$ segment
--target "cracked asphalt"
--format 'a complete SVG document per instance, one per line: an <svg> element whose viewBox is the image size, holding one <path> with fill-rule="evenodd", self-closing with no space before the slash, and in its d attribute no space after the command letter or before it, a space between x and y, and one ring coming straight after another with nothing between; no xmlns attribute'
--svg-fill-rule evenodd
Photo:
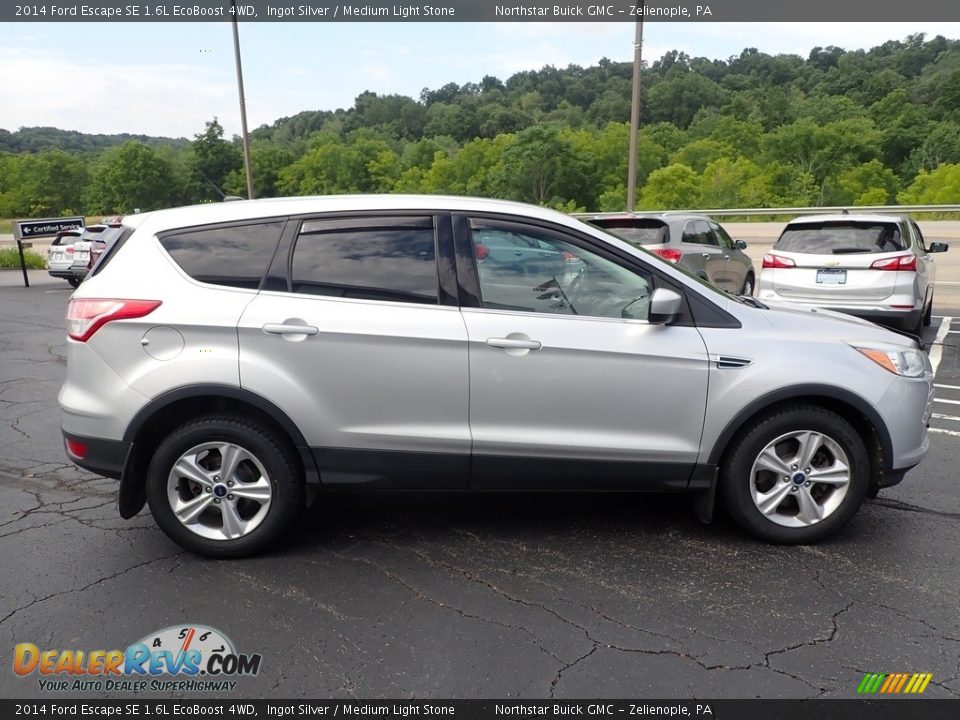
<svg viewBox="0 0 960 720"><path fill-rule="evenodd" d="M866 503L850 526L829 541L812 547L768 547L748 538L725 520L702 526L683 499L657 496L443 496L323 496L275 552L240 561L208 561L183 552L157 530L147 510L128 522L115 513L116 483L84 472L64 459L55 398L65 370L64 307L70 292L37 272L31 289L0 285L0 658L0 697L42 697L35 675L24 680L10 672L14 644L31 641L42 648L120 649L157 629L187 623L211 624L231 638L240 652L263 654L261 673L240 681L237 695L254 698L586 698L775 698L852 697L865 672L931 672L927 697L960 697L960 499L956 482L960 434L931 433L931 453L903 484ZM957 347L943 348L938 383L960 387Z"/></svg>

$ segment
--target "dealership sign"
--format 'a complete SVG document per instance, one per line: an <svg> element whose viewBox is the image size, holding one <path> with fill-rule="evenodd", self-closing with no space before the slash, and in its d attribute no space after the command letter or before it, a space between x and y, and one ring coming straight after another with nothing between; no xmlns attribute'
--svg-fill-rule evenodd
<svg viewBox="0 0 960 720"><path fill-rule="evenodd" d="M67 230L82 229L85 225L83 217L64 217L60 218L51 218L35 220L18 220L16 224L20 238L26 238L52 236Z"/></svg>

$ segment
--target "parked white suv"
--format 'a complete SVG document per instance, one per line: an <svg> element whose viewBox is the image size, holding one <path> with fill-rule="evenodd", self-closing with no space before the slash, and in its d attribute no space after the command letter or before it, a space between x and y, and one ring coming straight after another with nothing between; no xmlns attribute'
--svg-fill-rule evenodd
<svg viewBox="0 0 960 720"><path fill-rule="evenodd" d="M757 296L764 300L782 300L831 309L890 324L918 336L931 320L936 270L931 254L948 250L946 243L933 243L927 248L919 227L908 216L855 214L800 217L788 223L770 252L763 257Z"/></svg>
<svg viewBox="0 0 960 720"><path fill-rule="evenodd" d="M180 545L208 556L233 557L261 549L287 528L311 490L656 490L691 494L701 519L710 519L716 490L740 526L769 542L814 542L846 524L866 496L897 482L925 456L933 387L930 364L915 340L842 314L768 306L716 290L648 253L562 213L520 204L480 199L398 195L295 198L204 205L133 215L68 304L68 376L59 396L67 455L80 466L120 480L119 513L130 518L148 502L158 525ZM506 235L517 248L536 248L513 262L486 262L495 254L484 243Z"/></svg>

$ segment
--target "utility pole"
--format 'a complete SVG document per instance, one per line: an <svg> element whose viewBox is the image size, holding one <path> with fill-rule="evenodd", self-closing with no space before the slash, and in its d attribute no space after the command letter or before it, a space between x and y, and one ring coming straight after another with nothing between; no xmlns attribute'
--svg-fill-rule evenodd
<svg viewBox="0 0 960 720"><path fill-rule="evenodd" d="M253 183L246 112L239 39L238 24L235 0L231 0L232 25L236 70L239 94L243 151L248 195L248 199L254 199Z"/></svg>
<svg viewBox="0 0 960 720"><path fill-rule="evenodd" d="M638 134L639 128L641 76L642 45L643 39L643 12L645 8L645 0L640 0L637 6L637 19L635 23L634 58L632 84L631 113L631 122L629 148L627 194L627 212L633 212L635 208Z"/></svg>

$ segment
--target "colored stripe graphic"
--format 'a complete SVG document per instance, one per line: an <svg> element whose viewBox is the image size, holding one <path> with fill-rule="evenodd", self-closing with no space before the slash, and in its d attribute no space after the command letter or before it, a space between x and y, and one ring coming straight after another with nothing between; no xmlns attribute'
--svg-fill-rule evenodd
<svg viewBox="0 0 960 720"><path fill-rule="evenodd" d="M872 694L876 693L887 694L922 694L932 679L932 673L895 673L891 674L877 673L866 673L857 688L857 694Z"/></svg>

